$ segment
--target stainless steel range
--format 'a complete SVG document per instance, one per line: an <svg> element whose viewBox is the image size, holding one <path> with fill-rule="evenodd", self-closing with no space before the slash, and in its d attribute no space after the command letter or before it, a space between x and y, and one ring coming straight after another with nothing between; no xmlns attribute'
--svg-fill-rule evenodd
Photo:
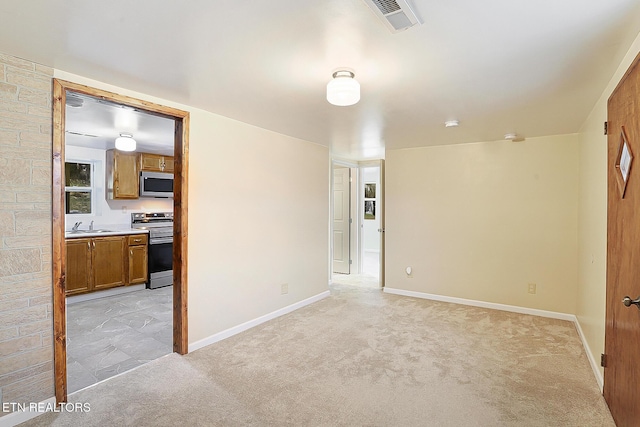
<svg viewBox="0 0 640 427"><path fill-rule="evenodd" d="M132 228L149 230L149 241L148 262L149 280L146 288L154 289L161 287L168 286L173 284L173 272L172 268L173 260L173 212L165 212L161 213L131 213Z"/></svg>

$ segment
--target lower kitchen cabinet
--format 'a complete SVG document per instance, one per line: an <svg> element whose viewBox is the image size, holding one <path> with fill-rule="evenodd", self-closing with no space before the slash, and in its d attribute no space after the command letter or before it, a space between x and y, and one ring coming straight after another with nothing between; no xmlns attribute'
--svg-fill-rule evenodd
<svg viewBox="0 0 640 427"><path fill-rule="evenodd" d="M138 235L132 235L128 237L128 285L143 284L147 282L148 278L148 250L147 246L148 238L147 234L140 234Z"/></svg>
<svg viewBox="0 0 640 427"><path fill-rule="evenodd" d="M66 240L66 292L67 296L133 284L145 283L147 279L147 235L119 235L102 237L69 239Z"/></svg>
<svg viewBox="0 0 640 427"><path fill-rule="evenodd" d="M88 292L91 290L91 239L68 239L66 242L66 296Z"/></svg>
<svg viewBox="0 0 640 427"><path fill-rule="evenodd" d="M92 261L93 283L93 290L107 289L119 286L124 286L126 282L125 269L125 261L124 256L126 248L126 241L125 236L115 236L111 237L92 238Z"/></svg>

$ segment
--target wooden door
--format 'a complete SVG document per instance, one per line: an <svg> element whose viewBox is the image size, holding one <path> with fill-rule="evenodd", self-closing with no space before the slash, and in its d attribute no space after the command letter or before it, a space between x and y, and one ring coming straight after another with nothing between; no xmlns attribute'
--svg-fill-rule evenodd
<svg viewBox="0 0 640 427"><path fill-rule="evenodd" d="M87 292L91 290L91 239L68 239L65 244L66 246L66 287L65 291L67 296Z"/></svg>
<svg viewBox="0 0 640 427"><path fill-rule="evenodd" d="M333 196L334 202L333 225L333 272L337 273L350 274L350 169L345 167L334 168L334 181Z"/></svg>
<svg viewBox="0 0 640 427"><path fill-rule="evenodd" d="M135 199L139 197L139 182L137 156L135 153L124 153L114 150L114 167L113 198L116 199Z"/></svg>
<svg viewBox="0 0 640 427"><path fill-rule="evenodd" d="M634 63L611 96L608 103L608 207L607 230L607 276L605 342L606 365L604 375L604 395L618 427L637 426L640 418L640 311L637 306L625 306L622 301L627 296L634 299L640 295L640 130L638 114L640 110L640 77L637 58ZM636 158L632 161L625 180L622 175L627 166L621 153L628 150ZM624 149L625 140L628 148Z"/></svg>
<svg viewBox="0 0 640 427"><path fill-rule="evenodd" d="M92 239L92 260L93 284L95 290L122 286L126 284L125 270L126 240L125 236L112 236Z"/></svg>

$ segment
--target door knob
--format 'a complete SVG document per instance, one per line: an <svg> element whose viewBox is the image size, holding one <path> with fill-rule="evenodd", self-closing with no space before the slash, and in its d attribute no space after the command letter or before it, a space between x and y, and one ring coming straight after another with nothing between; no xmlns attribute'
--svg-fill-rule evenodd
<svg viewBox="0 0 640 427"><path fill-rule="evenodd" d="M629 296L625 296L625 297L622 302L626 307L630 307L632 305L636 305L637 308L640 309L640 297L639 297L634 300L632 300Z"/></svg>

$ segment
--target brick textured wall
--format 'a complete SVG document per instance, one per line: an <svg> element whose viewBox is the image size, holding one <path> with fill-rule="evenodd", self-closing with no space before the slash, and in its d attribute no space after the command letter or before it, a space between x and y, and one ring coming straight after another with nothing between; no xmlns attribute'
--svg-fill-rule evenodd
<svg viewBox="0 0 640 427"><path fill-rule="evenodd" d="M11 56L0 54L0 402L38 402L54 396L53 372L52 310L51 176L52 130L52 69Z"/></svg>

